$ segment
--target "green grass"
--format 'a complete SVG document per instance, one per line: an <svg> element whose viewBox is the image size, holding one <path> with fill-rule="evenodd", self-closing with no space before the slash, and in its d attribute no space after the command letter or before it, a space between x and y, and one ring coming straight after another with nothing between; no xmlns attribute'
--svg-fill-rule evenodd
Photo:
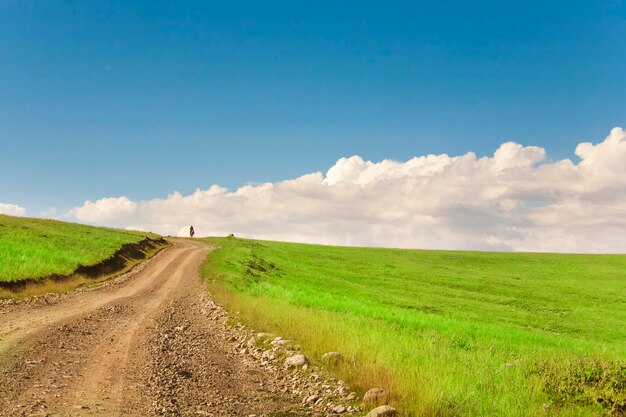
<svg viewBox="0 0 626 417"><path fill-rule="evenodd" d="M276 332L301 344L314 361L327 351L338 350L350 359L336 372L361 390L380 385L393 392L393 402L408 416L592 416L611 415L623 400L626 413L626 256L606 255L576 255L403 250L335 247L246 240L231 238L206 239L220 248L211 254L201 269L215 297L242 320L260 330Z"/></svg>
<svg viewBox="0 0 626 417"><path fill-rule="evenodd" d="M42 278L52 274L69 275L80 265L93 265L109 257L124 244L139 242L147 236L156 237L156 235L146 233L94 227L57 221L28 218L22 218L0 215L0 281L14 281L26 278Z"/></svg>

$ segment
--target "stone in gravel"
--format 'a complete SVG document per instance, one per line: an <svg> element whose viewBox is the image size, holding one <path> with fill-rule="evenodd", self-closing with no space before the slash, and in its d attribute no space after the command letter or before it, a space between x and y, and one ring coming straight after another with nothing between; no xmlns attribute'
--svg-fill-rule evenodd
<svg viewBox="0 0 626 417"><path fill-rule="evenodd" d="M397 415L397 411L396 409L392 407L387 405L383 405L372 410L365 416L368 417L392 417Z"/></svg>
<svg viewBox="0 0 626 417"><path fill-rule="evenodd" d="M332 408L333 413L341 414L347 411L345 406L338 405L340 406L336 406Z"/></svg>
<svg viewBox="0 0 626 417"><path fill-rule="evenodd" d="M363 400L364 403L378 404L382 402L386 396L386 393L384 389L380 388L372 388L365 393Z"/></svg>
<svg viewBox="0 0 626 417"><path fill-rule="evenodd" d="M331 366L335 366L342 362L344 358L342 354L338 352L326 352L321 358L324 363Z"/></svg>
<svg viewBox="0 0 626 417"><path fill-rule="evenodd" d="M285 346L289 344L289 341L285 340L280 337L277 337L272 340L271 345L276 347L277 346Z"/></svg>
<svg viewBox="0 0 626 417"><path fill-rule="evenodd" d="M307 366L308 364L308 359L305 355L301 354L297 354L286 359L284 363L284 367L288 369L293 367L298 368L303 368Z"/></svg>
<svg viewBox="0 0 626 417"><path fill-rule="evenodd" d="M311 404L316 402L320 397L319 395L315 395L315 394L310 396L304 401L308 404Z"/></svg>

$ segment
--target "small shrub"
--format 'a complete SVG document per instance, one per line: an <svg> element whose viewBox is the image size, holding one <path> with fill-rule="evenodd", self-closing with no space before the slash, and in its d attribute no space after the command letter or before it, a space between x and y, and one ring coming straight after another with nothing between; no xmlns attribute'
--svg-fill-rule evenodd
<svg viewBox="0 0 626 417"><path fill-rule="evenodd" d="M589 358L574 361L565 366L558 366L553 363L546 363L538 369L541 380L543 390L552 400L557 405L564 405L570 403L589 405L598 405L607 411L607 415L620 416L626 416L626 362L611 361Z"/></svg>
<svg viewBox="0 0 626 417"><path fill-rule="evenodd" d="M456 337L452 342L452 346L455 348L468 351L472 349L472 345L470 341L466 340L467 339Z"/></svg>

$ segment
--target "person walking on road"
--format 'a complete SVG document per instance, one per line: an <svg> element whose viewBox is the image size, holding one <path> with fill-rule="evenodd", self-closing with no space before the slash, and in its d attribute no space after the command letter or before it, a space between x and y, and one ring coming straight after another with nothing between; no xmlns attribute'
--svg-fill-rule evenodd
<svg viewBox="0 0 626 417"><path fill-rule="evenodd" d="M189 229L190 237L193 238L195 234L195 232L194 227L192 226L190 226L190 231Z"/></svg>

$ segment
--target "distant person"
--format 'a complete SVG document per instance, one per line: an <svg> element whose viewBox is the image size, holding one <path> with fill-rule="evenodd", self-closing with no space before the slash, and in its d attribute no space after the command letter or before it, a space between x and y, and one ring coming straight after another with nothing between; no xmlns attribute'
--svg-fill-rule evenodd
<svg viewBox="0 0 626 417"><path fill-rule="evenodd" d="M189 232L191 238L193 238L195 234L195 231L193 226L191 226Z"/></svg>

